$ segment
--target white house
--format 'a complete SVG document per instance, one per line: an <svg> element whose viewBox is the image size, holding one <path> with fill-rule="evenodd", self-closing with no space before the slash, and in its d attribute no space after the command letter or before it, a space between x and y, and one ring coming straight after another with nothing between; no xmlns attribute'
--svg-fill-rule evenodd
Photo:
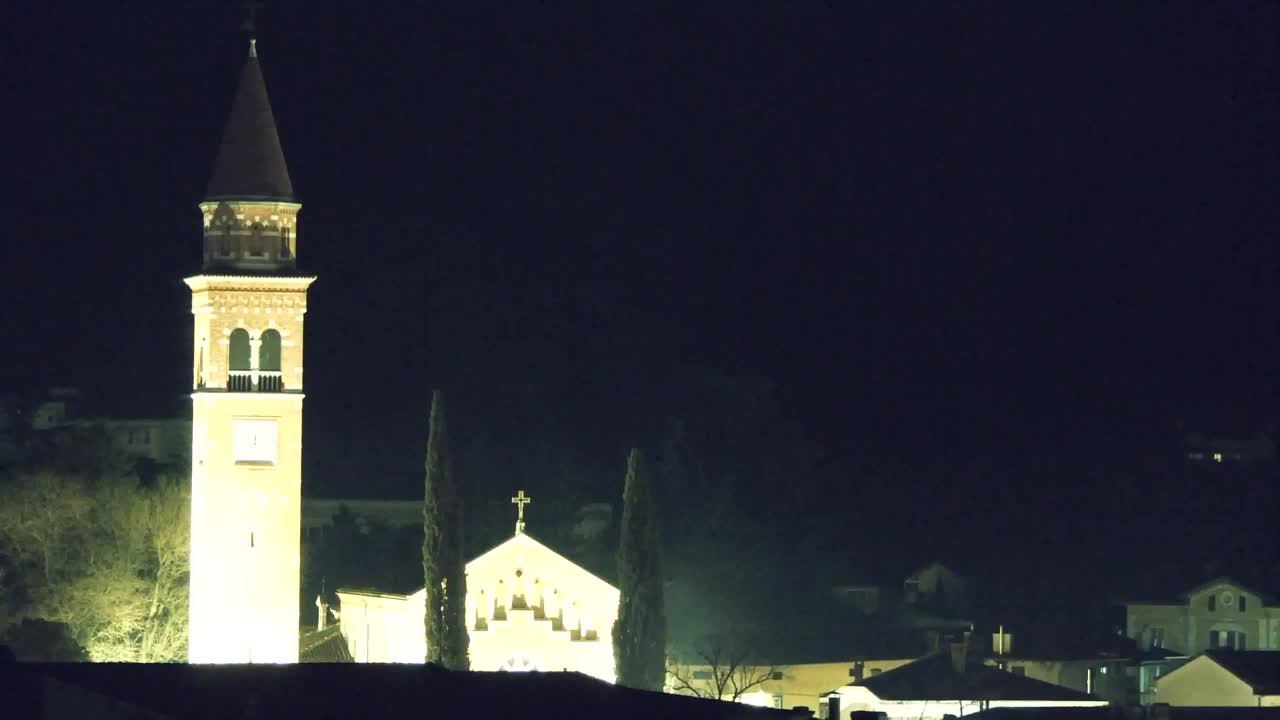
<svg viewBox="0 0 1280 720"><path fill-rule="evenodd" d="M1280 707L1280 651L1248 651L1210 650L1196 657L1156 681L1156 701L1173 706L1263 707Z"/></svg>
<svg viewBox="0 0 1280 720"><path fill-rule="evenodd" d="M945 715L965 716L990 708L1037 708L1104 707L1106 702L1088 694L1007 672L966 659L963 649L934 654L897 668L847 685L827 694L828 720L848 720L854 711L882 712L891 720L941 720ZM832 697L837 699L839 717L829 716Z"/></svg>

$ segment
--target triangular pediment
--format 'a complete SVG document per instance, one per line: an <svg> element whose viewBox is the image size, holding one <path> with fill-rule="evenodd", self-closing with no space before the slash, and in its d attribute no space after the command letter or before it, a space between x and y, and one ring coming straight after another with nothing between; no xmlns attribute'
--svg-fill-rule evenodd
<svg viewBox="0 0 1280 720"><path fill-rule="evenodd" d="M599 591L616 597L619 593L617 588L525 533L514 536L483 553L466 564L466 572L468 576L503 574L525 564L537 565L541 574L562 583L572 580L595 588ZM418 597L424 593L420 587L411 597Z"/></svg>

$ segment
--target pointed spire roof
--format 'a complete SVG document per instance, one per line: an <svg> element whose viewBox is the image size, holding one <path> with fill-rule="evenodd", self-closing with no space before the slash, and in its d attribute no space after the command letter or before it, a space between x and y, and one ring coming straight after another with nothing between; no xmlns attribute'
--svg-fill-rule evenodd
<svg viewBox="0 0 1280 720"><path fill-rule="evenodd" d="M256 51L256 41L251 38L248 57L242 69L238 88L206 195L207 199L265 199L294 201L293 189L285 161Z"/></svg>

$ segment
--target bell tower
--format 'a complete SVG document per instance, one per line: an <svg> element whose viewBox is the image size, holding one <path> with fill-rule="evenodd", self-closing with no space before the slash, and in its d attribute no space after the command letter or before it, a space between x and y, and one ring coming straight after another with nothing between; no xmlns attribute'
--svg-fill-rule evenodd
<svg viewBox="0 0 1280 720"><path fill-rule="evenodd" d="M307 289L315 278L297 270L297 218L301 206L295 198L258 59L256 41L252 39L204 201L199 205L203 220L203 269L185 281L191 290L194 321L189 661L193 663L295 663L298 659L303 368L303 326Z"/></svg>

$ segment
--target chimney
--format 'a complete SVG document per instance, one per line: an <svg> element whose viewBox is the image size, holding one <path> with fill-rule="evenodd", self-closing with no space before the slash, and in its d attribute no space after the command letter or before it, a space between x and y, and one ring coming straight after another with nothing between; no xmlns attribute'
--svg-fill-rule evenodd
<svg viewBox="0 0 1280 720"><path fill-rule="evenodd" d="M1013 655L1013 646L1014 634L1004 630L1003 626L1000 626L997 632L992 634L992 642L993 654L997 656Z"/></svg>
<svg viewBox="0 0 1280 720"><path fill-rule="evenodd" d="M328 612L328 604L324 599L322 594L317 594L316 603L318 610L317 631L325 630Z"/></svg>
<svg viewBox="0 0 1280 720"><path fill-rule="evenodd" d="M958 674L964 673L966 669L967 649L965 642L952 642L949 647L951 663L953 671Z"/></svg>
<svg viewBox="0 0 1280 720"><path fill-rule="evenodd" d="M942 634L936 630L929 630L926 634L926 652L940 652L944 647Z"/></svg>

